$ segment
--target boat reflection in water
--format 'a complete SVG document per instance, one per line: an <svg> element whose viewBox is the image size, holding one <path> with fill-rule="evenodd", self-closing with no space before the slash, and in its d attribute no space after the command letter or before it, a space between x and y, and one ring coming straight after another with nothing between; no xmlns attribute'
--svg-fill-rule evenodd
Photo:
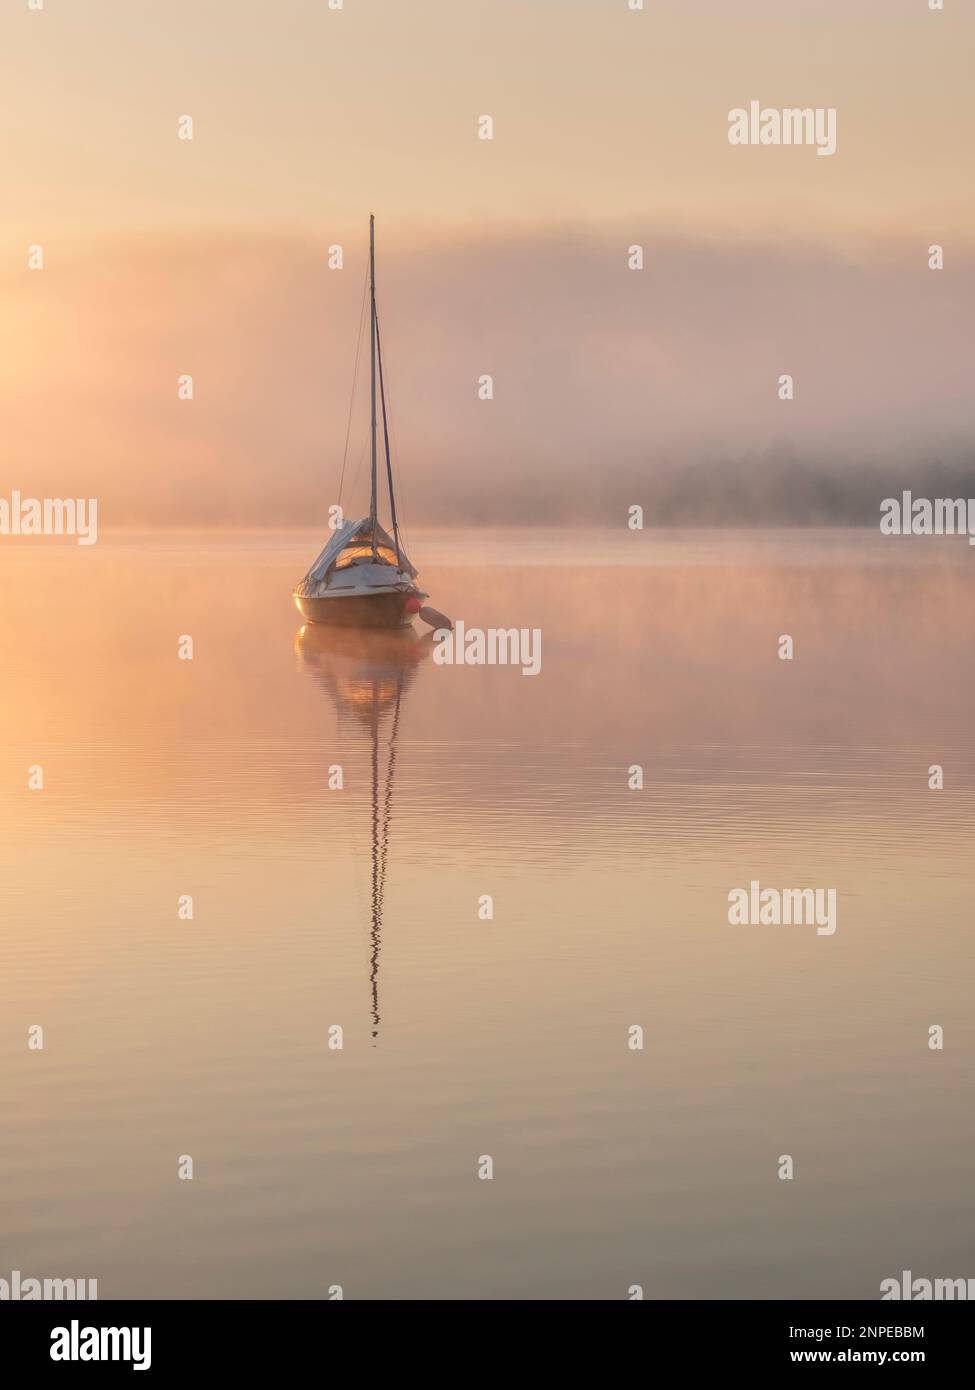
<svg viewBox="0 0 975 1390"><path fill-rule="evenodd" d="M350 717L360 734L368 731L371 743L371 925L370 976L372 1037L375 1043L380 1026L379 969L389 836L400 715L403 697L415 678L417 665L433 652L433 632L419 636L412 627L384 630L333 628L311 623L300 627L294 642L300 670L314 675L325 688L339 715L339 734Z"/></svg>

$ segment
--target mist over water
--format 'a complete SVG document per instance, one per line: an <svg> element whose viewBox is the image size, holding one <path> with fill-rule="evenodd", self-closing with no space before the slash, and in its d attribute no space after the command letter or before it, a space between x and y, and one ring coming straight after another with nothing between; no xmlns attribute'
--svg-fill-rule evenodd
<svg viewBox="0 0 975 1390"><path fill-rule="evenodd" d="M638 501L652 522L686 524L876 524L880 500L907 487L919 495L975 496L969 369L975 268L959 249L940 272L928 270L926 246L890 243L857 254L760 244L724 245L661 237L650 227L491 233L463 238L405 237L379 221L379 295L396 468L403 487L402 511L417 522L616 523ZM267 234L111 244L33 277L9 277L12 322L31 329L2 390L9 483L28 495L99 495L102 525L322 524L340 489L364 271L364 238L346 241L344 270L327 269L327 245ZM367 373L360 372L342 499L354 514L366 510ZM645 270L629 271L626 252L636 237L644 243ZM194 400L177 400L177 377L194 376ZM494 378L494 400L478 400L477 383L484 373ZM795 400L777 398L782 374L794 377Z"/></svg>
<svg viewBox="0 0 975 1390"><path fill-rule="evenodd" d="M543 670L437 666L419 635L361 638L302 629L288 594L319 542L316 533L115 538L83 552L23 541L0 551L5 598L0 864L4 882L0 1023L8 1063L0 1079L0 1180L5 1268L99 1278L99 1297L323 1297L334 1282L351 1298L620 1298L638 1281L648 1297L877 1298L881 1279L906 1267L951 1273L971 1268L972 857L975 588L965 541L890 541L865 533L459 532L415 534L412 553L436 605L471 624L540 627ZM728 925L727 892L751 881L836 887L838 930ZM776 1180L778 1154L796 1155L796 1181ZM27 1026L44 1023L45 1051L23 1047ZM26 766L44 764L44 792L26 790ZM194 634L193 661L176 660L179 634ZM194 1182L177 1182L176 1160L194 1156ZM495 1181L474 1176L482 1153L494 1155ZM794 635L795 661L777 659L781 633ZM927 1049L931 1023L945 1027L945 1051ZM494 895L494 921L476 917L481 893ZM946 767L944 791L927 788L933 762ZM631 1024L645 1028L643 1052L626 1047ZM193 894L194 920L178 920L177 899ZM645 767L643 791L626 789L632 764ZM344 1050L327 1049L330 1025L345 1028ZM332 765L344 768L344 790L328 790ZM70 592L72 621L51 622Z"/></svg>

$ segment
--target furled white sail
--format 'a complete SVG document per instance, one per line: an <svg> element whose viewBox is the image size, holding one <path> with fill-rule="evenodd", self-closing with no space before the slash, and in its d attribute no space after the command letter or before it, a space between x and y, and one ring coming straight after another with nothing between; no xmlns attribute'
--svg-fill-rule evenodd
<svg viewBox="0 0 975 1390"><path fill-rule="evenodd" d="M319 592L343 559L348 562L357 557L355 552L360 551L363 559L372 554L372 543L374 530L376 546L382 559L413 579L418 574L401 548L397 564L395 542L381 525L367 517L357 521L344 523L329 540L296 588L295 593L301 596L312 596Z"/></svg>

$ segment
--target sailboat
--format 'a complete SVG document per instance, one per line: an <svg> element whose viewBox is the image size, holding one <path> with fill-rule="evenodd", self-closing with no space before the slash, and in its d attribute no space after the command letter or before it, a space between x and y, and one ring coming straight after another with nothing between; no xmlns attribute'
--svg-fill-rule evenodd
<svg viewBox="0 0 975 1390"><path fill-rule="evenodd" d="M404 552L400 538L393 485L382 356L376 301L375 258L375 218L370 214L369 255L371 376L371 499L369 515L361 520L342 523L293 591L294 602L305 620L334 626L372 628L394 628L410 623L414 614L420 613L426 595L417 585L417 572ZM382 419L392 536L378 521L377 422L377 378Z"/></svg>

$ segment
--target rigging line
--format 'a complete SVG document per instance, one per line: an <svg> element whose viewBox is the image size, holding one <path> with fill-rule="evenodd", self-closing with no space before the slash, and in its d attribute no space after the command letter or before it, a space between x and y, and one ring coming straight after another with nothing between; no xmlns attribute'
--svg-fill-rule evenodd
<svg viewBox="0 0 975 1390"><path fill-rule="evenodd" d="M401 553L393 481L387 413L379 321L377 312L376 319L376 334L380 389L387 477L394 541L398 568L402 565Z"/></svg>
<svg viewBox="0 0 975 1390"><path fill-rule="evenodd" d="M400 494L401 499L405 499L405 490L403 484L402 470L397 466L393 465L390 459L390 465L395 475L396 486ZM406 527L402 525L400 529L404 538L405 547L408 552L412 550L412 546L409 533ZM395 427L390 426L390 432L392 439L392 453L398 455L398 447L396 443ZM390 390L390 403L389 416L393 416L391 401L392 394ZM387 457L389 460L389 450L387 450ZM381 370L381 380L383 379Z"/></svg>
<svg viewBox="0 0 975 1390"><path fill-rule="evenodd" d="M359 326L353 372L345 443L338 495L338 505L341 506L354 406L356 385L358 377L358 367L362 340L365 315L365 302L368 283L368 267L364 278L359 320Z"/></svg>
<svg viewBox="0 0 975 1390"><path fill-rule="evenodd" d="M354 497L356 487L361 474L366 452L368 445L368 437L363 439L351 484L351 491Z"/></svg>

